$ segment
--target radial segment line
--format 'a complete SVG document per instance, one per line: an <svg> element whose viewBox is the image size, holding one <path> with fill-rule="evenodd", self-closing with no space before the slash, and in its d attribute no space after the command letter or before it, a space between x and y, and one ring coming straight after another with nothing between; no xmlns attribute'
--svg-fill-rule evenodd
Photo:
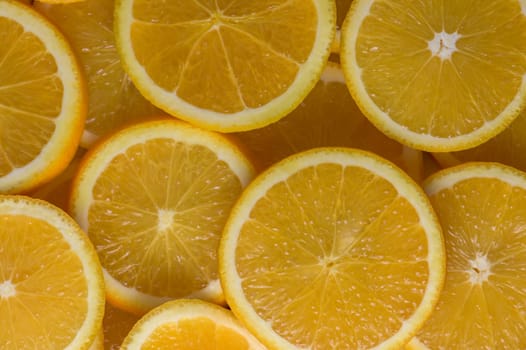
<svg viewBox="0 0 526 350"><path fill-rule="evenodd" d="M242 104L245 109L249 108L248 107L242 93L240 83L235 73L232 65L232 61L225 44L224 41L223 37L220 31L220 29L217 29L217 33L221 44L222 49L224 53L227 64L229 74L230 78L234 83L235 84L238 97Z"/></svg>
<svg viewBox="0 0 526 350"><path fill-rule="evenodd" d="M246 31L241 29L234 25L230 24L222 24L226 27L241 34L246 36L255 42L260 46L269 51L275 55L285 60L298 66L300 65L300 63L288 56L274 49L269 43L262 40L256 37L252 34Z"/></svg>

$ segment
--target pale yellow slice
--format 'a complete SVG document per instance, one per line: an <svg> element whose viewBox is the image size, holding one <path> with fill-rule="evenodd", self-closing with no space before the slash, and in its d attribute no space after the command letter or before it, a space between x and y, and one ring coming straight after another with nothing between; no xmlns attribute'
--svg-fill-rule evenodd
<svg viewBox="0 0 526 350"><path fill-rule="evenodd" d="M140 315L170 299L185 297L200 298L224 304L217 268L217 250L222 229L232 206L253 176L253 167L235 145L219 134L202 130L179 121L169 119L142 123L123 129L89 151L73 181L70 212L94 243L104 269L108 300L119 308Z"/></svg>
<svg viewBox="0 0 526 350"><path fill-rule="evenodd" d="M86 114L86 88L84 78L73 52L63 36L54 26L30 7L12 0L0 1L0 31L1 35L0 56L0 193L21 193L32 189L56 176L65 168L75 153L81 135Z"/></svg>
<svg viewBox="0 0 526 350"><path fill-rule="evenodd" d="M406 174L384 159L367 152L344 148L318 148L286 158L257 177L245 190L233 209L225 228L219 251L220 276L226 299L233 312L268 349L398 349L410 339L428 318L438 299L445 273L445 255L440 226L424 193Z"/></svg>
<svg viewBox="0 0 526 350"><path fill-rule="evenodd" d="M148 0L117 0L115 11L115 32L119 51L125 69L139 90L154 104L173 115L205 128L224 132L254 129L278 120L298 105L313 87L320 76L328 56L335 29L335 5L333 1L317 0L199 1L187 0L158 2L155 7Z"/></svg>
<svg viewBox="0 0 526 350"><path fill-rule="evenodd" d="M497 162L512 166L526 172L526 112L523 111L514 121L510 126L493 138L479 146L464 151L444 153L434 153L433 155L443 167L455 166L468 161L482 161Z"/></svg>
<svg viewBox="0 0 526 350"><path fill-rule="evenodd" d="M401 144L387 137L374 126L368 120L361 112L348 92L340 66L334 62L329 62L322 75L320 80L302 103L302 104L284 118L275 123L259 129L233 134L249 155L258 170L264 169L282 159L297 152L317 147L330 146L338 146L353 147L371 151L392 161L402 168L415 179L419 181L422 177L422 152Z"/></svg>
<svg viewBox="0 0 526 350"><path fill-rule="evenodd" d="M464 150L483 143L503 130L514 120L525 105L526 93L525 75L526 71L526 2L522 0L466 1L451 0L435 1L411 1L355 0L342 29L341 60L350 91L365 115L380 129L400 142L422 150L440 152Z"/></svg>
<svg viewBox="0 0 526 350"><path fill-rule="evenodd" d="M2 350L36 349L89 349L102 328L102 320L104 309L104 287L101 267L95 251L91 243L75 222L62 211L44 201L21 196L5 196L0 196L0 346Z"/></svg>
<svg viewBox="0 0 526 350"><path fill-rule="evenodd" d="M81 141L83 147L88 148L101 138L113 132L124 125L161 114L159 110L149 103L137 90L123 69L117 51L113 29L114 0L86 0L64 4L38 0L34 2L34 7L56 25L64 34L71 44L83 67L86 76L88 88L88 112Z"/></svg>

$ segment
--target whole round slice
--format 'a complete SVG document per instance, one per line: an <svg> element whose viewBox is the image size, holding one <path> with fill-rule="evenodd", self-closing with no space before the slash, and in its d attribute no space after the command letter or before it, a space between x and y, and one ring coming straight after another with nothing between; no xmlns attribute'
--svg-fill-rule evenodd
<svg viewBox="0 0 526 350"><path fill-rule="evenodd" d="M522 111L510 126L490 140L476 147L466 150L457 152L433 153L433 157L444 167L454 166L469 161L474 161L497 162L511 166L523 171L526 171L526 137L526 111Z"/></svg>
<svg viewBox="0 0 526 350"><path fill-rule="evenodd" d="M101 330L104 310L104 287L101 267L92 244L74 221L62 211L44 201L21 196L4 196L0 197L0 300L0 348L7 350L14 349L89 349Z"/></svg>
<svg viewBox="0 0 526 350"><path fill-rule="evenodd" d="M483 143L503 130L516 118L526 101L526 62L524 58L526 51L526 0L497 0L489 2L478 2L453 0L435 1L401 1L355 0L342 29L342 46L341 59L351 93L368 118L382 131L401 142L422 150L439 152L463 150Z"/></svg>
<svg viewBox="0 0 526 350"><path fill-rule="evenodd" d="M266 349L243 326L230 311L214 304L199 300L180 299L166 303L153 310L142 318L132 329L122 344L121 350L148 350L167 349L210 350L222 349L235 350L262 350Z"/></svg>
<svg viewBox="0 0 526 350"><path fill-rule="evenodd" d="M526 347L526 339L524 332L526 325L526 260L524 223L526 219L526 174L513 168L495 163L468 163L464 165L443 170L431 176L424 185L443 228L447 258L446 282L436 308L418 335L421 349L521 349ZM412 341L414 347L418 341Z"/></svg>
<svg viewBox="0 0 526 350"><path fill-rule="evenodd" d="M252 166L234 144L218 134L202 130L179 121L171 119L141 123L124 129L89 151L73 181L70 207L72 214L87 233L97 249L105 274L108 301L121 308L139 315L172 298L197 297L217 302L223 302L217 267L217 250L222 229L233 204L253 175Z"/></svg>
<svg viewBox="0 0 526 350"><path fill-rule="evenodd" d="M313 89L300 105L285 117L274 123L262 128L233 134L235 138L239 140L258 169L264 169L284 158L298 152L317 147L337 146L358 148L370 151L392 161L403 169L415 179L419 180L422 175L422 152L401 144L387 137L382 133L363 115L350 95L345 82L340 66L332 62L328 62L323 74Z"/></svg>
<svg viewBox="0 0 526 350"><path fill-rule="evenodd" d="M318 80L328 56L335 29L335 6L332 1L318 0L199 1L183 0L176 2L162 2L154 6L148 0L117 0L116 4L115 17L116 40L124 67L139 90L154 104L173 115L205 128L221 131L239 131L257 128L276 121L299 104Z"/></svg>
<svg viewBox="0 0 526 350"><path fill-rule="evenodd" d="M247 187L233 209L225 228L219 251L221 281L228 304L240 320L270 349L397 349L409 340L428 317L435 305L444 280L445 256L440 226L424 193L406 174L387 161L371 153L345 148L318 148L289 157L262 173Z"/></svg>
<svg viewBox="0 0 526 350"><path fill-rule="evenodd" d="M18 193L29 190L50 179L61 172L73 157L81 136L86 113L86 89L84 79L73 52L61 33L44 18L31 8L16 1L5 0L0 2L0 31L2 38L0 48L0 193Z"/></svg>
<svg viewBox="0 0 526 350"><path fill-rule="evenodd" d="M138 91L123 70L117 51L113 29L114 0L86 0L65 4L51 3L40 0L34 3L34 7L48 18L62 31L69 41L85 71L88 88L88 111L81 143L82 147L90 147L100 138L113 132L124 125L159 114L159 110L149 103Z"/></svg>

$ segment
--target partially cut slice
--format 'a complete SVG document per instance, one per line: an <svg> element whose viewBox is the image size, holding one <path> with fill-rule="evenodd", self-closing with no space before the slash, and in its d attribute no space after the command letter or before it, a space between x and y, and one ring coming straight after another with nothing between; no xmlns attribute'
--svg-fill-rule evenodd
<svg viewBox="0 0 526 350"><path fill-rule="evenodd" d="M295 153L313 148L333 146L358 148L373 152L397 164L416 180L420 181L422 176L422 152L401 144L387 137L373 125L369 121L361 112L352 98L345 84L343 73L339 65L329 61L324 72L314 88L299 106L285 117L274 123L259 129L232 134L242 144L258 170L264 169L282 159Z"/></svg>
<svg viewBox="0 0 526 350"><path fill-rule="evenodd" d="M105 274L108 301L129 312L142 314L170 299L185 297L201 298L219 303L224 302L218 276L217 251L223 226L235 201L253 176L252 166L236 146L221 135L194 127L179 121L170 119L140 123L122 130L90 150L84 159L73 181L70 208L71 213L96 246Z"/></svg>
<svg viewBox="0 0 526 350"><path fill-rule="evenodd" d="M73 52L61 33L50 23L30 7L15 1L0 1L0 31L2 38L0 48L0 193L19 193L27 191L49 180L62 171L73 157L80 139L86 114L86 88L83 75Z"/></svg>
<svg viewBox="0 0 526 350"><path fill-rule="evenodd" d="M443 170L431 176L424 185L443 228L447 258L446 282L436 308L418 335L419 342L411 342L415 349L526 349L526 248L526 173L497 163L467 163L460 166Z"/></svg>
<svg viewBox="0 0 526 350"><path fill-rule="evenodd" d="M526 101L526 14L525 0L497 0L484 2L451 0L437 1L411 1L355 0L342 29L341 59L351 93L368 118L388 135L417 149L440 152L462 150L479 145L502 131L516 118Z"/></svg>
<svg viewBox="0 0 526 350"><path fill-rule="evenodd" d="M44 201L21 196L0 196L0 347L5 350L28 349L89 349L102 329L102 320L104 309L104 287L101 267L92 244L74 221L62 211Z"/></svg>
<svg viewBox="0 0 526 350"><path fill-rule="evenodd" d="M261 350L265 349L250 332L249 333L230 311L214 304L198 300L189 300L182 299L168 302L153 310L142 318L133 328L122 344L121 350L193 349L198 350L214 350L218 349L239 350Z"/></svg>
<svg viewBox="0 0 526 350"><path fill-rule="evenodd" d="M101 138L126 125L162 113L139 93L122 67L116 46L113 25L114 0L85 0L68 4L52 3L45 1L39 0L34 2L34 7L51 21L62 31L69 41L85 71L88 88L88 111L81 143L83 147L88 148Z"/></svg>
<svg viewBox="0 0 526 350"><path fill-rule="evenodd" d="M514 167L522 171L526 171L526 112L524 109L510 126L490 140L476 147L467 150L456 152L432 153L436 160L444 167L456 166L468 161L497 162Z"/></svg>
<svg viewBox="0 0 526 350"><path fill-rule="evenodd" d="M424 193L406 174L389 162L371 153L345 148L321 148L303 152L285 159L258 176L245 190L233 209L225 228L219 251L221 281L228 304L240 320L270 349L397 349L410 339L429 316L436 303L444 280L445 256L440 226Z"/></svg>
<svg viewBox="0 0 526 350"><path fill-rule="evenodd" d="M328 56L335 29L335 6L333 1L319 0L198 1L192 0L164 1L152 6L150 0L116 0L115 28L118 47L124 67L142 94L159 107L173 115L205 128L225 132L253 129L276 121L299 104L318 80Z"/></svg>
<svg viewBox="0 0 526 350"><path fill-rule="evenodd" d="M115 307L110 303L106 303L106 305L103 322L104 340L104 348L112 350L113 349L119 349L124 340L134 326L141 317L119 309Z"/></svg>

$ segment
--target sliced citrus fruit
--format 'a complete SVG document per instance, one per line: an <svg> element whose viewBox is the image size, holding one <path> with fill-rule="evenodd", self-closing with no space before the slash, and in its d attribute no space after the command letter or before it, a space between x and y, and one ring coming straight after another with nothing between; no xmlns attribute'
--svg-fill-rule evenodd
<svg viewBox="0 0 526 350"><path fill-rule="evenodd" d="M458 165L465 162L474 161L499 162L516 168L526 172L526 157L523 156L526 154L526 111L523 111L513 122L510 126L493 138L477 147L462 151L446 153L434 153L433 155L442 166L446 167Z"/></svg>
<svg viewBox="0 0 526 350"><path fill-rule="evenodd" d="M285 159L258 176L245 190L234 207L225 228L219 251L220 278L227 302L239 319L270 349L397 349L408 341L427 318L435 305L444 279L445 257L440 226L424 193L405 173L391 163L369 152L345 148L322 148L303 152Z"/></svg>
<svg viewBox="0 0 526 350"><path fill-rule="evenodd" d="M52 4L36 1L34 7L58 26L69 40L86 73L88 88L88 112L83 135L81 141L82 147L89 147L101 137L109 134L124 125L159 114L159 110L152 105L140 94L122 68L115 44L113 29L113 20L114 0L86 0L67 4Z"/></svg>
<svg viewBox="0 0 526 350"><path fill-rule="evenodd" d="M0 288L0 348L7 350L12 349L88 349L95 339L101 328L104 309L104 288L101 267L92 244L74 221L62 211L44 201L22 196L13 196L1 195L0 200Z"/></svg>
<svg viewBox="0 0 526 350"><path fill-rule="evenodd" d="M485 3L453 0L416 2L408 0L393 2L374 0L356 0L343 26L341 60L351 93L368 118L387 134L403 143L422 150L441 152L461 150L476 146L493 137L511 123L525 104L526 92L526 60L526 18L524 9L526 5L523 0L497 0Z"/></svg>
<svg viewBox="0 0 526 350"><path fill-rule="evenodd" d="M0 1L0 33L2 33L2 43L0 52L0 193L18 193L29 190L50 179L62 171L73 157L81 135L86 112L86 89L81 71L70 47L58 30L45 19L30 7L15 1Z"/></svg>
<svg viewBox="0 0 526 350"><path fill-rule="evenodd" d="M241 350L248 350L265 349L242 325L229 310L214 304L199 300L188 300L182 299L165 303L147 314L135 325L123 343L121 350L177 349L214 350L218 349Z"/></svg>
<svg viewBox="0 0 526 350"><path fill-rule="evenodd" d="M335 28L335 11L333 2L321 0L198 1L186 0L175 3L163 2L153 7L148 0L120 0L116 2L115 28L118 47L124 67L140 91L152 102L172 115L206 128L221 131L238 131L257 128L277 120L298 105L312 88L320 76L328 55Z"/></svg>
<svg viewBox="0 0 526 350"><path fill-rule="evenodd" d="M179 121L170 119L142 123L123 129L89 151L73 181L70 209L72 214L88 234L96 247L104 269L108 300L116 306L133 313L141 314L172 298L197 297L221 303L223 298L217 272L217 250L224 223L234 202L253 175L252 166L235 145L219 134L202 130Z"/></svg>
<svg viewBox="0 0 526 350"><path fill-rule="evenodd" d="M46 16L62 30L71 43L82 64L87 76L89 100L88 111L84 132L81 141L82 146L89 147L101 137L106 135L127 124L159 114L159 110L152 105L140 94L122 68L115 44L113 29L113 20L114 0L86 0L85 1L63 4L52 4L41 1L34 2L35 8Z"/></svg>
<svg viewBox="0 0 526 350"><path fill-rule="evenodd" d="M106 305L103 323L104 337L104 348L111 350L115 349L119 349L125 338L140 318L139 316L126 312L115 307L109 303L106 303Z"/></svg>
<svg viewBox="0 0 526 350"><path fill-rule="evenodd" d="M524 332L526 325L526 236L524 225L526 221L526 174L513 168L496 163L468 163L443 170L430 177L424 185L443 228L447 258L446 282L435 311L418 334L418 339L425 349L521 349L526 347Z"/></svg>
<svg viewBox="0 0 526 350"><path fill-rule="evenodd" d="M422 175L422 152L414 150L387 137L372 125L359 109L349 93L340 67L335 63L329 62L322 75L320 80L302 103L297 108L284 118L275 123L259 129L232 134L234 138L243 146L255 165L260 171L282 159L297 152L317 147L328 146L342 146L359 148L371 151L392 161L401 167L416 179L420 179Z"/></svg>

